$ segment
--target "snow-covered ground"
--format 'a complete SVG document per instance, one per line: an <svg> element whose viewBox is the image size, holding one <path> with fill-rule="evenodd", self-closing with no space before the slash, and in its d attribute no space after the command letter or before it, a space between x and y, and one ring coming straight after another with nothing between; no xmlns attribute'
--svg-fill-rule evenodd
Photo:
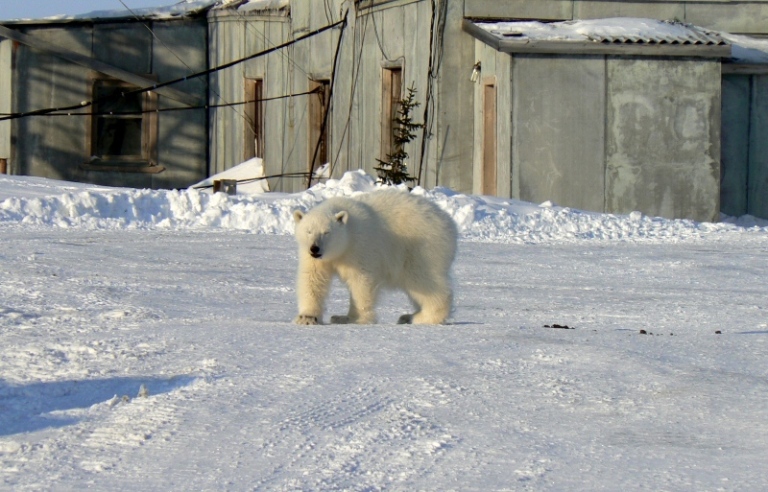
<svg viewBox="0 0 768 492"><path fill-rule="evenodd" d="M463 234L455 267L456 307L452 324L444 326L405 326L393 324L408 304L400 293L386 296L380 310L381 325L299 327L289 323L295 314L294 285L295 254L290 213L294 207L309 207L327 197L369 191L373 182L358 172L300 194L212 195L204 191L157 191L103 188L31 178L0 176L0 490L97 490L764 490L768 489L768 261L767 223L744 218L738 225L665 220L636 214L614 216L459 194L444 189L415 191L434 200L455 218ZM346 295L339 286L332 294L330 311L344 312Z"/></svg>

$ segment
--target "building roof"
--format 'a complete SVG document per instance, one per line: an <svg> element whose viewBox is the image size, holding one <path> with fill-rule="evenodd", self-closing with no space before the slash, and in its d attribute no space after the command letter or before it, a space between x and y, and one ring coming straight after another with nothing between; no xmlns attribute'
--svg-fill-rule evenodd
<svg viewBox="0 0 768 492"><path fill-rule="evenodd" d="M222 10L235 11L242 13L265 11L286 11L290 9L290 0L178 0L173 3L169 0L169 5L165 6L145 8L112 10L100 10L74 15L60 15L47 17L40 19L17 19L1 22L8 25L19 24L50 24L67 22L100 21L109 20L132 19L166 20L197 16L211 10Z"/></svg>
<svg viewBox="0 0 768 492"><path fill-rule="evenodd" d="M721 45L726 43L718 33L675 21L662 21L638 18L607 18L603 19L580 20L551 23L535 22L480 22L476 24L488 32L503 38L512 38L516 40L532 40L589 41L601 43L670 44L692 45Z"/></svg>
<svg viewBox="0 0 768 492"><path fill-rule="evenodd" d="M603 19L579 20L549 23L533 21L494 22L465 20L464 29L501 52L561 53L565 52L576 53L682 56L730 56L730 43L716 32L676 21L664 21L636 18L609 18Z"/></svg>

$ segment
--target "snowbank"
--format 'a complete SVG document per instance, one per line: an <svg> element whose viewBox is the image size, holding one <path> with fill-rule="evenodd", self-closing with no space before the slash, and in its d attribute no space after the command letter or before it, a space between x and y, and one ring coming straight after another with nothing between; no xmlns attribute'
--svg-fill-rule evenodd
<svg viewBox="0 0 768 492"><path fill-rule="evenodd" d="M339 180L331 179L302 193L290 194L273 193L228 195L193 189L177 191L105 188L46 180L4 176L0 181L0 197L7 196L0 203L0 226L11 226L17 224L65 228L102 229L180 229L185 230L220 229L245 231L261 234L293 234L292 211L297 208L307 209L328 198L335 196L352 196L376 189L374 179L361 171L347 173ZM417 187L413 192L433 200L453 217L459 226L463 239L469 241L515 243L582 240L675 241L716 233L745 231L768 232L767 224L754 219L735 223L698 223L686 220L669 220L644 216L637 212L625 216L584 212L546 203L539 206L514 200L460 194L444 188L429 190ZM52 195L42 197L38 190L41 186Z"/></svg>

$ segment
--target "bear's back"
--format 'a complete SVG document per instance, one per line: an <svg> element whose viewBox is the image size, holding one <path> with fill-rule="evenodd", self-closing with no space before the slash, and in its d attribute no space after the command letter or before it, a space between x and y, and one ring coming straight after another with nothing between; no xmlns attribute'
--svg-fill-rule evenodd
<svg viewBox="0 0 768 492"><path fill-rule="evenodd" d="M395 235L413 239L417 239L421 242L441 241L443 243L456 243L458 234L455 222L449 215L432 202L424 198L405 191L393 190L381 190L359 196L357 200L369 206L373 211Z"/></svg>

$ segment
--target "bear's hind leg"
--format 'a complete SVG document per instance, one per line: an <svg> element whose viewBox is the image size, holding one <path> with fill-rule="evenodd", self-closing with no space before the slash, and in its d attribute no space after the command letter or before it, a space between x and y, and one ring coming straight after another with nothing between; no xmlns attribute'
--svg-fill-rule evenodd
<svg viewBox="0 0 768 492"><path fill-rule="evenodd" d="M417 307L417 311L412 314L406 314L401 316L398 321L399 324L441 324L445 322L450 315L452 307L452 293L450 287L444 287L434 292L426 294L414 291L409 292L409 296Z"/></svg>
<svg viewBox="0 0 768 492"><path fill-rule="evenodd" d="M350 293L349 300L349 309L347 315L333 315L330 319L332 324L346 324L355 323L359 316L357 310L354 300Z"/></svg>

